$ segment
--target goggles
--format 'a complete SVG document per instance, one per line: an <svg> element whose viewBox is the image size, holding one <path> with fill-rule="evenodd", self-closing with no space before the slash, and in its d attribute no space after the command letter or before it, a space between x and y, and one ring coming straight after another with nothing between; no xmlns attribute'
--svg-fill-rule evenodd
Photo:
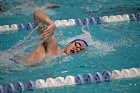
<svg viewBox="0 0 140 93"><path fill-rule="evenodd" d="M81 47L83 46L78 42L72 42L75 43L75 47L81 49L79 50L85 49Z"/></svg>

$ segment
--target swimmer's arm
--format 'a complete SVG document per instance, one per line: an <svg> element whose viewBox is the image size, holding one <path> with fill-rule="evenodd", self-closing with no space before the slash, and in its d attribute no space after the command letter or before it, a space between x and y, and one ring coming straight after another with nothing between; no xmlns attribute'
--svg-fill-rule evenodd
<svg viewBox="0 0 140 93"><path fill-rule="evenodd" d="M59 8L61 6L58 4L52 4L46 3L45 7L46 5L46 9L51 8Z"/></svg>
<svg viewBox="0 0 140 93"><path fill-rule="evenodd" d="M37 9L34 13L34 20L39 19L43 22L47 24L49 26L43 31L42 32L40 28L37 28L37 30L39 34L43 41L46 41L47 38L53 35L56 28L55 24L54 24L52 20L51 22L51 20L48 16L48 15L38 10ZM37 18L38 17L40 18Z"/></svg>

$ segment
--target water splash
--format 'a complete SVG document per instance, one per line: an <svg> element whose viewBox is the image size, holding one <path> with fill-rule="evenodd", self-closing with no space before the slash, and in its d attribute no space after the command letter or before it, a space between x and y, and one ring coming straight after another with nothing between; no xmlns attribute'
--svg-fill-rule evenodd
<svg viewBox="0 0 140 93"><path fill-rule="evenodd" d="M13 57L12 53L9 51L0 51L0 72L3 73L9 73L14 70L15 71L26 69L25 68L23 65L19 64L16 63L8 59L12 59Z"/></svg>
<svg viewBox="0 0 140 93"><path fill-rule="evenodd" d="M96 14L100 14L103 10L102 2L104 1L94 0L95 1L89 0L88 0L88 3L86 5L81 6L81 9L87 14L92 16ZM87 5L88 4L88 7Z"/></svg>
<svg viewBox="0 0 140 93"><path fill-rule="evenodd" d="M9 49L5 51L0 51L0 64L1 62L0 67L1 71L7 72L9 71L22 70L27 68L28 66L29 65L24 65L24 57L27 56L28 53L26 52L25 51L31 47L33 47L41 43L43 41L41 41L39 36L37 35L32 36L34 35L32 35L35 30L34 28L27 36L25 36L23 40L19 40L19 42Z"/></svg>

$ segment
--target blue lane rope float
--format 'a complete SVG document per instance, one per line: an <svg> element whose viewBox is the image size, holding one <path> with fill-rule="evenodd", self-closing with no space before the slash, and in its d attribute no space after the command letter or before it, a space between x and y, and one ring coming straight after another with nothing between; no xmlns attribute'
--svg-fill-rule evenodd
<svg viewBox="0 0 140 93"><path fill-rule="evenodd" d="M9 83L6 85L0 85L0 93L12 93L17 92L32 91L37 89L53 87L58 87L62 86L75 85L90 84L94 83L109 82L113 80L122 79L138 77L140 77L140 68L131 68L129 69L116 70L110 71L106 71L102 73L98 72L94 73L80 74L79 74L75 76L66 76L64 79L64 77L48 78L46 80L42 79L37 79L39 80L33 81L29 80L28 82L21 82L13 83Z"/></svg>
<svg viewBox="0 0 140 93"><path fill-rule="evenodd" d="M23 83L21 82L17 82L15 85L16 90L20 92L21 92L25 91L25 87Z"/></svg>
<svg viewBox="0 0 140 93"><path fill-rule="evenodd" d="M140 20L140 13L135 13L137 14L129 14L117 15L113 16L115 15L110 16L94 17L81 19L79 18L75 19L71 19L65 20L66 19L62 20L55 20L54 22L56 26L56 27L65 26L70 26L77 25L75 26L82 25L87 25L91 24L91 25L95 24L110 23L114 22L127 21L133 21ZM5 25L0 26L0 32L11 31L15 31L26 30L30 30L34 28L35 28L35 27L34 23L23 23L19 24Z"/></svg>

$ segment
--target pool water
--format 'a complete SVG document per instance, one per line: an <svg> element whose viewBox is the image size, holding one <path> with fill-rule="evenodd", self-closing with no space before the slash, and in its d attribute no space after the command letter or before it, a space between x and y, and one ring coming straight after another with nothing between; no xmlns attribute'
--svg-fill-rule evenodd
<svg viewBox="0 0 140 93"><path fill-rule="evenodd" d="M89 46L86 50L76 54L69 56L64 55L57 57L55 56L51 58L45 60L41 63L36 65L30 65L16 64L8 59L17 56L24 56L35 48L40 41L35 29L31 30L28 30L0 33L0 84L6 84L9 82L15 82L22 81L35 80L40 78L44 79L50 77L64 76L71 75L75 75L84 73L101 72L108 70L111 70L136 67L136 68L140 67L140 21L133 21L129 22L123 22L111 23L83 26L74 26L57 28L55 32L55 36L61 47L65 47L68 42L78 37L84 37L88 42ZM138 13L140 10L140 1L134 0L129 1L127 0L86 0L88 1L82 0L50 0L47 2L53 3L57 3L62 6L60 8L48 10L42 9L41 10L48 14L53 20L61 19L82 18L88 18L92 16L105 16L121 14L125 14ZM135 78L131 79L118 80L109 82L101 83L70 86L56 88L42 89L34 91L24 92L27 93L62 93L122 93L140 93L140 78ZM39 6L45 4L46 0L40 0L36 1L32 0L26 0L22 1L16 0L8 1L10 0L6 0L1 2L7 5L7 10L0 14L0 25L10 24L17 23L15 24L22 23L33 22L33 17L32 17L34 9ZM37 43L34 47L33 43Z"/></svg>

